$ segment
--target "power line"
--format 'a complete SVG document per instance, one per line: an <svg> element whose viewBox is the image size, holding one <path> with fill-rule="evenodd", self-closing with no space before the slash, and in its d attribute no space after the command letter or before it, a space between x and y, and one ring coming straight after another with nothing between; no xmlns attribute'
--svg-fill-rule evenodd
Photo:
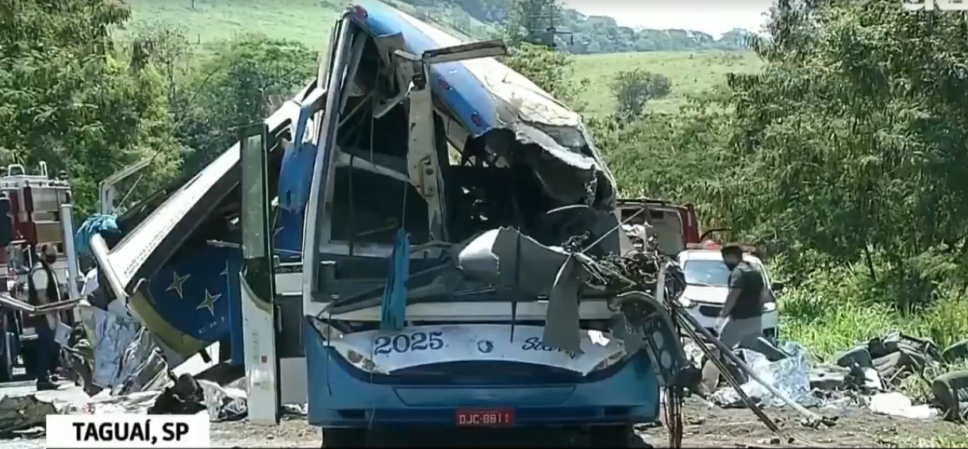
<svg viewBox="0 0 968 449"><path fill-rule="evenodd" d="M526 17L526 24L527 34L523 40L532 44L556 48L556 37L560 35L565 35L569 36L573 44L573 33L559 30L557 25L559 17L558 18L559 7L556 0L521 0L524 4L524 13Z"/></svg>

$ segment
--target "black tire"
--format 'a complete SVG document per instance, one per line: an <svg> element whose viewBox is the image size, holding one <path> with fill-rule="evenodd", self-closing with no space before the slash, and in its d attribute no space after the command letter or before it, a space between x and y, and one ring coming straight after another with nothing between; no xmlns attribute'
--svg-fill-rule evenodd
<svg viewBox="0 0 968 449"><path fill-rule="evenodd" d="M322 433L323 440L321 448L358 448L367 447L368 439L368 430L364 428L323 428Z"/></svg>
<svg viewBox="0 0 968 449"><path fill-rule="evenodd" d="M13 352L13 344L7 333L11 328L11 322L7 313L0 313L0 383L6 382L10 382L14 380L14 367L16 364L16 356ZM11 338L19 338L14 326Z"/></svg>
<svg viewBox="0 0 968 449"><path fill-rule="evenodd" d="M634 447L641 447L640 443L633 446L633 438L639 438L635 435L633 425L608 425L606 426L595 426L590 429L590 440L589 442L591 447L627 448Z"/></svg>

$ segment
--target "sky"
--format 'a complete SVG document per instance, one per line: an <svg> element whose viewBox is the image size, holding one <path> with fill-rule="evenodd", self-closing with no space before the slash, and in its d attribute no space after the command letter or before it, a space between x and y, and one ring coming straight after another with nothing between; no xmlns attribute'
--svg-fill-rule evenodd
<svg viewBox="0 0 968 449"><path fill-rule="evenodd" d="M734 28L744 28L758 33L765 20L763 14L767 12L772 4L772 0L562 0L565 7L574 9L586 15L601 15L613 17L622 26L658 29L686 29L706 32L718 38L722 34Z"/></svg>

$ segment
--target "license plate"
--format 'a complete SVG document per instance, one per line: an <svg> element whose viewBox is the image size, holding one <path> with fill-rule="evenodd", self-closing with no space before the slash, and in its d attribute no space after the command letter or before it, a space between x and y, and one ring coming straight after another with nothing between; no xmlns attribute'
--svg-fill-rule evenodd
<svg viewBox="0 0 968 449"><path fill-rule="evenodd" d="M479 427L497 427L512 426L514 422L514 413L513 409L499 409L495 410L458 410L456 414L456 426Z"/></svg>

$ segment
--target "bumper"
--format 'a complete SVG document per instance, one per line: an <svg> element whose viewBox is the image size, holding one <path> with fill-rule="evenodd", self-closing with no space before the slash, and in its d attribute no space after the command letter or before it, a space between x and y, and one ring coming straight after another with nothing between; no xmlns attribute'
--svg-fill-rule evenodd
<svg viewBox="0 0 968 449"><path fill-rule="evenodd" d="M311 326L304 326L304 339L309 383L308 387L309 407L308 419L311 424L324 427L362 427L400 425L430 425L455 426L457 410L514 409L514 426L550 426L576 424L620 424L657 421L659 415L659 387L648 356L643 350L606 376L583 382L544 384L463 384L456 378L450 383L421 383L395 384L391 381L370 382L367 374L345 362L339 354L324 345L324 341Z"/></svg>
<svg viewBox="0 0 968 449"><path fill-rule="evenodd" d="M690 314L705 328L715 334L715 329L717 318L723 306L701 303L690 310ZM775 304L770 304L764 311L762 318L762 333L768 338L776 338L778 335L778 313Z"/></svg>

